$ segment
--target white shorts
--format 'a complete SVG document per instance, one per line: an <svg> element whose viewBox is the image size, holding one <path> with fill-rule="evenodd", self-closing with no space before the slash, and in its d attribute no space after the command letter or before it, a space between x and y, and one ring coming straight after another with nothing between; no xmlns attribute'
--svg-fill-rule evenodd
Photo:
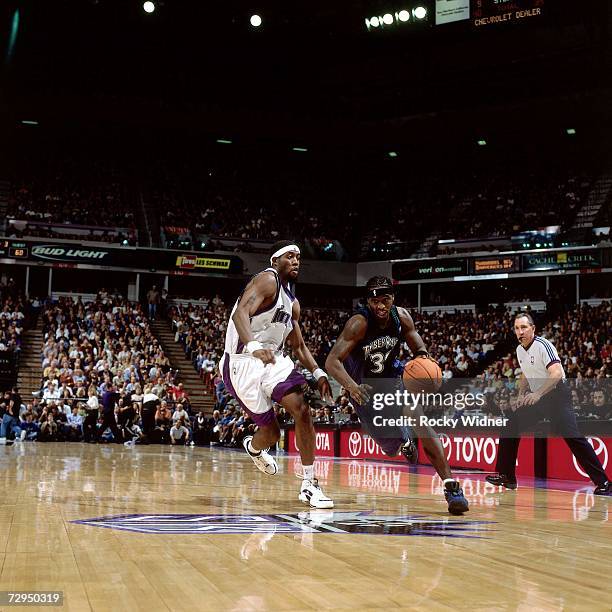
<svg viewBox="0 0 612 612"><path fill-rule="evenodd" d="M272 406L273 401L279 403L284 395L294 388L306 383L304 376L296 370L293 361L288 357L279 354L275 355L275 364L265 364L259 359L248 354L234 354L230 355L226 353L220 362L220 369L224 383L227 389L238 401L241 407L249 412L256 424L263 425L270 423L274 417Z"/></svg>

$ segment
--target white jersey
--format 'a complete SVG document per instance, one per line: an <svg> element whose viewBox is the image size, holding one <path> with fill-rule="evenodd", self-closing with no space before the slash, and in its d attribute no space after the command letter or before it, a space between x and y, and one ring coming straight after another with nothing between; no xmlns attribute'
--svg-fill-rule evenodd
<svg viewBox="0 0 612 612"><path fill-rule="evenodd" d="M556 349L552 343L544 338L535 336L531 344L526 349L521 345L517 346L516 353L519 362L521 371L527 380L532 392L537 392L545 383L548 376L548 368L555 363L561 363ZM565 380L565 373L562 378Z"/></svg>
<svg viewBox="0 0 612 612"><path fill-rule="evenodd" d="M282 284L276 270L272 268L268 268L262 272L272 272L275 276L277 285L275 298L269 306L256 312L250 319L250 325L254 340L260 342L264 348L277 352L281 350L287 337L293 328L292 321L292 309L295 298L289 289ZM242 294L236 302L231 312L226 334L225 352L231 355L246 353L246 348L240 338L232 317L242 297Z"/></svg>

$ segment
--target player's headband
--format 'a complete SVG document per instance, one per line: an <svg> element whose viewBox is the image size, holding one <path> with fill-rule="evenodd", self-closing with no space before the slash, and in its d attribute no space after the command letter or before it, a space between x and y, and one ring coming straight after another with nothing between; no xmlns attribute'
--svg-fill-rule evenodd
<svg viewBox="0 0 612 612"><path fill-rule="evenodd" d="M281 248L271 255L270 259L270 263L272 263L274 259L279 257L283 255L288 252L296 252L300 255L300 250L298 246L294 244L292 244Z"/></svg>
<svg viewBox="0 0 612 612"><path fill-rule="evenodd" d="M373 298L378 297L384 295L394 295L394 289L391 285L386 285L367 290L367 298Z"/></svg>

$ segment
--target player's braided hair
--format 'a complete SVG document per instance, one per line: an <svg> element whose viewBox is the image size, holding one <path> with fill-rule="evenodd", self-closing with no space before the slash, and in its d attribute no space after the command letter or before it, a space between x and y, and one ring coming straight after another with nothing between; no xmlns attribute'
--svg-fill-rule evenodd
<svg viewBox="0 0 612 612"><path fill-rule="evenodd" d="M369 279L366 284L366 289L369 290L381 287L393 286L392 280L390 278L382 276L374 276Z"/></svg>

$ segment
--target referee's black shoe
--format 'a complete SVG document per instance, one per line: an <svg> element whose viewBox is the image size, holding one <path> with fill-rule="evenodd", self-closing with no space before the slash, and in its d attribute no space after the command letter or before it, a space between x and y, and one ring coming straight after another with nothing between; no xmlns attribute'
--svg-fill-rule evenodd
<svg viewBox="0 0 612 612"><path fill-rule="evenodd" d="M594 495L607 496L611 496L612 498L612 482L608 481L602 485L597 486L594 490L593 493Z"/></svg>
<svg viewBox="0 0 612 612"><path fill-rule="evenodd" d="M516 479L511 479L507 476L503 474L498 474L494 475L490 475L486 476L486 481L496 486L503 486L509 489L513 490L517 488L517 483Z"/></svg>

